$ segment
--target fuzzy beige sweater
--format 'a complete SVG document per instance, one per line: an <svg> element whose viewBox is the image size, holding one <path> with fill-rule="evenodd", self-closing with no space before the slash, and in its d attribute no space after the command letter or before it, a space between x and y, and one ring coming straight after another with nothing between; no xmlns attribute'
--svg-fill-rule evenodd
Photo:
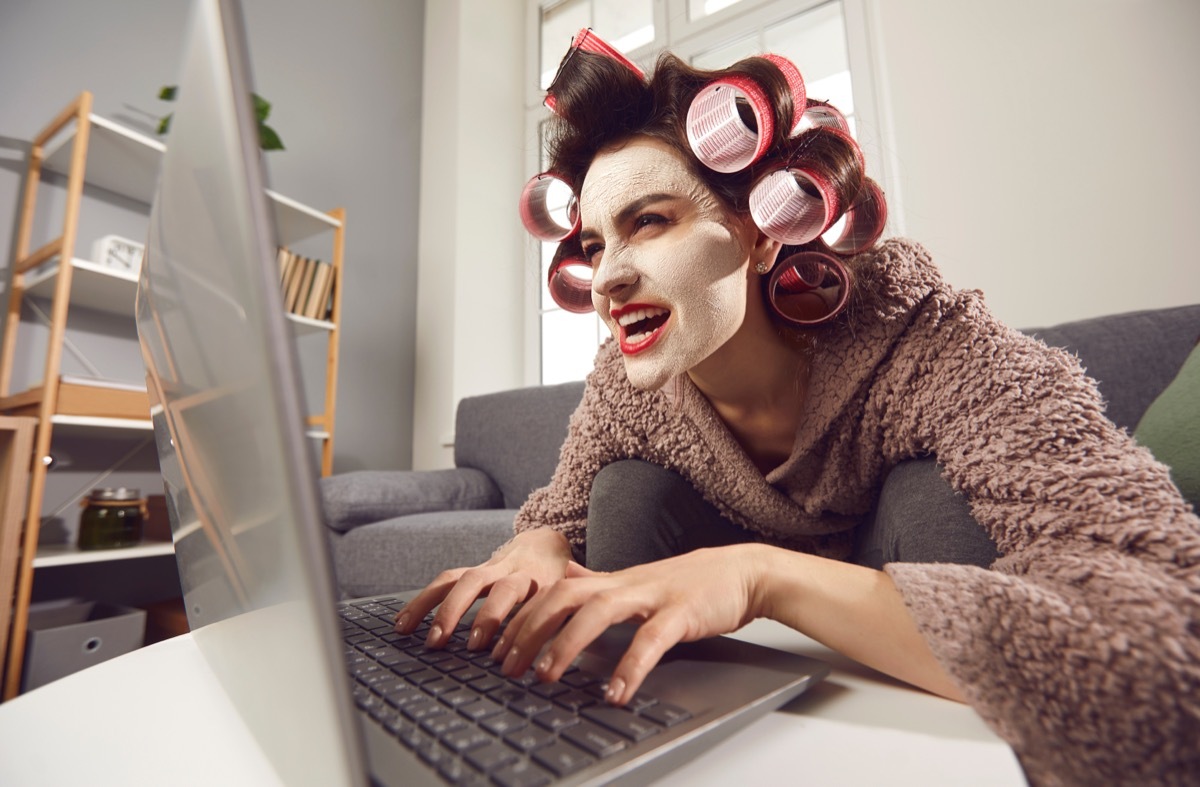
<svg viewBox="0 0 1200 787"><path fill-rule="evenodd" d="M923 247L895 239L855 262L869 277L875 297L865 299L835 327L824 332L812 355L808 400L789 460L763 477L706 400L685 376L667 391L643 392L631 387L612 341L601 348L550 485L533 494L517 516L516 529L550 526L565 533L577 551L584 542L590 483L600 468L617 459L637 457L680 472L726 516L771 544L838 558L848 556L854 529L874 506L885 473L904 458L935 455L953 487L968 498L975 518L988 530L1003 556L990 569L946 564L890 564L887 568L934 653L980 714L1015 750L1034 784L1200 783L1200 521L1173 485L1165 467L1107 419L1097 390L1073 357L1005 326L989 314L976 291L954 291L942 281Z"/></svg>

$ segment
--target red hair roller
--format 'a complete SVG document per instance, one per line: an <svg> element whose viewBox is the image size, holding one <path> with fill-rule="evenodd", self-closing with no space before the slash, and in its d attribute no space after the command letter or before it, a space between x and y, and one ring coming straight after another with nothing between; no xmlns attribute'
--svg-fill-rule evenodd
<svg viewBox="0 0 1200 787"><path fill-rule="evenodd" d="M558 242L568 237L579 229L579 216L578 199L570 185L562 178L554 173L547 172L536 175L528 181L521 194L519 208L521 220L528 232L541 241ZM570 193L565 206L557 210L551 210L548 200L550 192L556 185Z"/></svg>
<svg viewBox="0 0 1200 787"><path fill-rule="evenodd" d="M792 61L780 55L771 53L761 56L765 59L773 63L783 75L789 87L793 103L793 124L789 134L794 136L800 128L804 117L804 112L807 106L806 89L801 73Z"/></svg>
<svg viewBox="0 0 1200 787"><path fill-rule="evenodd" d="M602 39L589 28L582 28L573 37L568 53L557 71L561 73L563 67L569 58L577 51L584 51L608 57L630 69L640 80L645 78L644 72L615 48ZM554 112L556 100L552 92L548 92L542 104ZM557 72L551 86L558 79Z"/></svg>
<svg viewBox="0 0 1200 787"><path fill-rule="evenodd" d="M841 262L834 257L818 252L802 252L789 257L777 265L771 275L768 285L768 298L775 312L784 320L797 327L810 327L829 322L844 310L848 302L850 290L849 274Z"/></svg>
<svg viewBox="0 0 1200 787"><path fill-rule="evenodd" d="M874 181L866 180L858 198L850 209L846 212L844 225L838 238L828 244L833 251L844 255L854 255L869 249L882 235L887 219L887 204L882 191Z"/></svg>
<svg viewBox="0 0 1200 787"><path fill-rule="evenodd" d="M591 296L591 265L586 260L575 257L566 257L551 265L547 283L549 292L554 301L565 311L580 314L593 311ZM587 278L575 274L571 269L587 269Z"/></svg>

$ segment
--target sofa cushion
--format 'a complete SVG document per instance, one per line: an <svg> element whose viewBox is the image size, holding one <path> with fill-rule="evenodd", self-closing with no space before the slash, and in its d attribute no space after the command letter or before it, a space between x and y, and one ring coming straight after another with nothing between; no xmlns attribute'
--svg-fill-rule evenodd
<svg viewBox="0 0 1200 787"><path fill-rule="evenodd" d="M518 509L532 491L548 484L556 466L561 447L566 437L568 420L581 401L584 385L581 381L556 385L526 388L462 399L457 410L454 456L456 466L474 468L486 473L495 481L503 497L503 507Z"/></svg>
<svg viewBox="0 0 1200 787"><path fill-rule="evenodd" d="M341 591L345 597L359 597L417 589L426 585L447 568L476 565L485 561L512 536L515 511L502 509L416 514L357 527L343 535L330 533L335 569Z"/></svg>
<svg viewBox="0 0 1200 787"><path fill-rule="evenodd" d="M1140 443L1150 449L1157 459L1170 467L1172 478L1183 493L1184 498L1200 509L1200 346L1196 346L1174 380L1150 406L1138 425L1134 435Z"/></svg>
<svg viewBox="0 0 1200 787"><path fill-rule="evenodd" d="M325 522L331 528L343 532L362 525L399 516L429 512L503 508L500 491L488 476L479 470L458 468L432 471L359 471L326 477L319 480Z"/></svg>
<svg viewBox="0 0 1200 787"><path fill-rule="evenodd" d="M1076 354L1089 375L1098 381L1099 389L1107 404L1106 415L1118 425L1132 431L1150 404L1173 379L1188 356L1200 332L1200 304L1180 307L1132 312L1083 320L1047 328L1025 330L1053 346L1064 347Z"/></svg>

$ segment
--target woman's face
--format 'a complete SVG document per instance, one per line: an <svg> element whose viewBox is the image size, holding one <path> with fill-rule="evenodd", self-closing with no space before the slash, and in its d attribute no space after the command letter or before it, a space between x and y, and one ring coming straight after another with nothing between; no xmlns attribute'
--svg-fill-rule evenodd
<svg viewBox="0 0 1200 787"><path fill-rule="evenodd" d="M732 215L689 168L683 157L666 143L647 137L638 137L596 155L580 191L582 248L593 265L592 302L620 345L629 381L639 389L654 390L705 360L730 339L744 322L747 306L750 255L758 233L751 220Z"/></svg>

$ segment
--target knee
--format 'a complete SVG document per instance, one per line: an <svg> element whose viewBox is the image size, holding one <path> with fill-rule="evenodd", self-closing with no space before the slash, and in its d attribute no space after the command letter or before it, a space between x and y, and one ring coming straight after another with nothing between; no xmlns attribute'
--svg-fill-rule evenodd
<svg viewBox="0 0 1200 787"><path fill-rule="evenodd" d="M620 460L603 467L594 478L589 500L587 528L587 565L594 570L611 571L667 557L674 553L671 529L673 499L678 499L679 485L688 486L680 476L666 469L642 460Z"/></svg>

